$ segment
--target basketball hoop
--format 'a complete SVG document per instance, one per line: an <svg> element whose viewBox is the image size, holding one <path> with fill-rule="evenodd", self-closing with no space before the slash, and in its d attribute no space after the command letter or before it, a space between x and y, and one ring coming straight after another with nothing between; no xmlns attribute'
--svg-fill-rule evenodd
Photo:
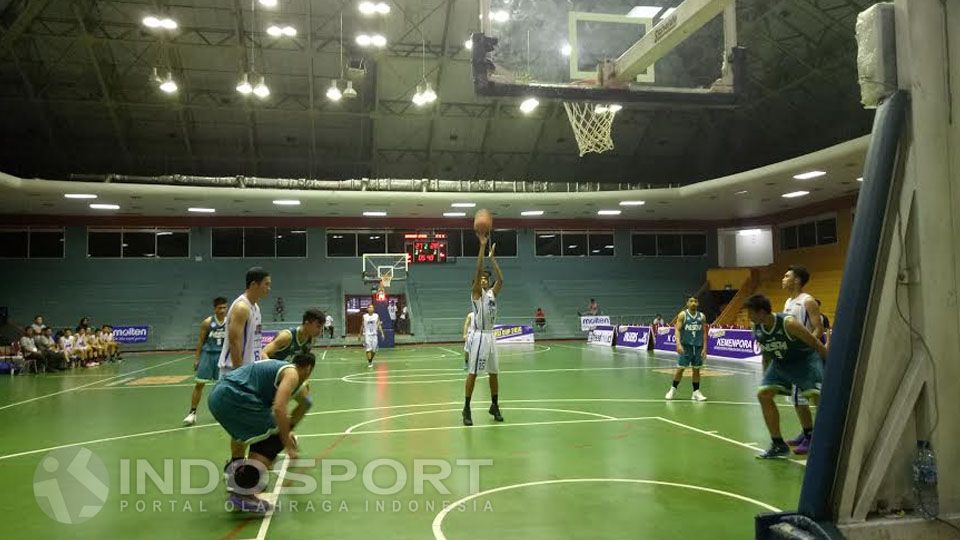
<svg viewBox="0 0 960 540"><path fill-rule="evenodd" d="M382 275L381 277L380 286L381 290L384 290L390 287L393 277L392 275Z"/></svg>
<svg viewBox="0 0 960 540"><path fill-rule="evenodd" d="M612 126L616 113L620 111L622 107L616 104L581 102L563 102L564 106L577 141L581 157L590 152L601 153L614 149L614 144L611 136Z"/></svg>

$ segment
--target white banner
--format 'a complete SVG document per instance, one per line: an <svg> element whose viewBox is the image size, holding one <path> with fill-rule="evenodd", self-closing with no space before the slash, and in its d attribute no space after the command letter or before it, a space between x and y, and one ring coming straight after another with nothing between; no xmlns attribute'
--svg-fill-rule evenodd
<svg viewBox="0 0 960 540"><path fill-rule="evenodd" d="M587 343L590 345L595 345L612 346L613 343L615 330L612 326L597 326L587 334Z"/></svg>
<svg viewBox="0 0 960 540"><path fill-rule="evenodd" d="M601 325L608 326L611 324L609 316L581 316L581 330L586 331L593 330L597 326Z"/></svg>

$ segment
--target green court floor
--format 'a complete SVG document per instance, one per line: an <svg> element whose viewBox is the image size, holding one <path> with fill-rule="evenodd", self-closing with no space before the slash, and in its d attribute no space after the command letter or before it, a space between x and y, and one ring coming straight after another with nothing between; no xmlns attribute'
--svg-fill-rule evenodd
<svg viewBox="0 0 960 540"><path fill-rule="evenodd" d="M711 361L702 386L709 402L691 403L689 377L683 381L679 399L668 403L663 397L671 381L671 358L569 342L500 346L502 425L488 416L489 392L485 378L478 381L473 408L475 426L467 428L460 424L464 377L461 348L455 345L405 347L383 351L370 371L359 348L316 348L319 362L311 381L314 408L298 429L301 457L317 459L313 467L290 467L281 455L266 495L278 502L278 511L266 518L251 518L224 510L225 491L219 472L204 469L203 460L219 468L228 456L227 437L201 404L198 426L181 428L192 388L192 358L186 354L131 355L125 363L60 374L0 378L0 477L5 481L0 502L9 514L4 526L8 538L119 538L196 540L302 538L440 538L457 539L556 538L751 538L756 513L796 507L804 468L802 460L760 461L753 457L769 442L753 392L760 376L758 364ZM56 522L48 494L50 485L56 485L69 512ZM790 408L780 408L785 435L793 436L798 424ZM78 456L90 459L82 472L68 465ZM105 488L79 480L93 474ZM417 469L433 474L436 481L423 481Z"/></svg>

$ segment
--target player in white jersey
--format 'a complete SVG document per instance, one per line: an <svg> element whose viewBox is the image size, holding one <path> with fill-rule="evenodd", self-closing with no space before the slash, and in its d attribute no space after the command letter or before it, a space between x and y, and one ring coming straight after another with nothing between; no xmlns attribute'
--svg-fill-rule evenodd
<svg viewBox="0 0 960 540"><path fill-rule="evenodd" d="M227 331L227 337L218 360L219 374L220 379L241 366L251 364L260 360L261 350L262 319L258 302L269 295L272 280L268 272L260 267L252 267L247 272L245 278L245 291L232 304L228 310L224 321ZM231 441L231 454L233 458L242 459L246 456L246 445L238 441Z"/></svg>
<svg viewBox="0 0 960 540"><path fill-rule="evenodd" d="M469 354L470 344L474 331L474 314L472 310L467 315L465 319L463 328L464 350L464 371L468 370L469 362Z"/></svg>
<svg viewBox="0 0 960 540"><path fill-rule="evenodd" d="M498 405L498 362L493 331L497 312L496 298L502 288L503 275L495 258L495 243L490 249L489 258L496 277L495 283L491 288L489 274L484 268L484 258L489 237L478 235L480 243L475 277L473 282L471 296L474 318L474 331L469 343L468 362L468 373L465 385L465 404L462 414L463 423L468 426L473 425L470 403L478 371L488 372L492 404L488 412L499 422L504 421Z"/></svg>
<svg viewBox="0 0 960 540"><path fill-rule="evenodd" d="M799 322L820 342L823 332L822 319L819 306L815 298L802 290L810 279L810 272L803 266L792 266L785 272L782 282L782 288L788 292L789 296L784 305L784 313L792 316ZM800 394L798 387L793 388L793 403L803 431L795 438L787 441L788 446L794 447L794 452L799 455L804 455L808 453L813 429L813 420L808 400Z"/></svg>
<svg viewBox="0 0 960 540"><path fill-rule="evenodd" d="M375 313L374 305L372 303L367 306L367 311L362 317L362 325L360 338L365 347L366 356L368 363L368 368L372 368L374 358L379 349L378 334L382 338L384 334L379 314Z"/></svg>

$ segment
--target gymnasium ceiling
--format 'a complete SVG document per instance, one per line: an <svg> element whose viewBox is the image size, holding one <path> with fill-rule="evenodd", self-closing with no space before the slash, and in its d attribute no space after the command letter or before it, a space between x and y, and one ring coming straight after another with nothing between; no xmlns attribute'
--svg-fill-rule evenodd
<svg viewBox="0 0 960 540"><path fill-rule="evenodd" d="M478 26L477 0L396 0L380 27L389 44L379 54L361 50L352 39L364 26L354 0L282 0L273 15L254 18L250 0L0 0L0 170L22 177L66 178L75 173L175 174L340 179L368 177L622 182L677 185L727 175L797 156L869 133L872 113L861 109L856 81L854 27L857 13L874 2L863 0L738 0L739 41L747 50L747 96L737 110L646 110L628 106L618 116L615 128L618 149L601 157L580 158L562 106L543 105L530 117L522 116L512 100L479 99L473 93L469 54L463 42ZM363 60L367 75L355 82L360 97L332 105L323 94L340 71L340 9L343 13L345 59ZM244 98L233 89L251 50L272 91L268 101ZM417 108L410 102L421 73L421 31L426 45L425 70L441 98L431 107ZM179 22L179 30L164 38L140 24L145 13L165 10ZM170 69L181 88L175 96L162 94L151 79L152 68ZM270 20L293 24L299 31L297 38L273 39L263 31Z"/></svg>

